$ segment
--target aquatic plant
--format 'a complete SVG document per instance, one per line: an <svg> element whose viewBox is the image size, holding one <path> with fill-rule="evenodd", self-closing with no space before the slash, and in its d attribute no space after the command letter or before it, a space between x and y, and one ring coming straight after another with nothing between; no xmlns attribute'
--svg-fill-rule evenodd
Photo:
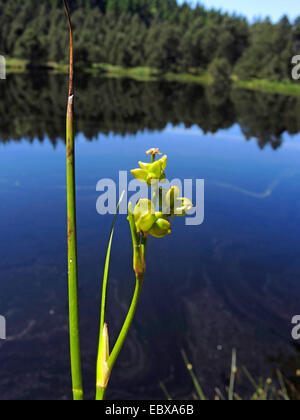
<svg viewBox="0 0 300 420"><path fill-rule="evenodd" d="M290 394L287 388L285 380L281 372L277 369L276 372L276 378L274 379L270 377L265 380L261 378L257 381L256 381L245 366L239 369L237 363L237 352L233 348L230 374L229 385L225 387L225 392L218 387L214 388L214 400L219 401L238 401L245 400L235 391L235 386L237 375L238 373L240 378L243 374L245 376L255 391L249 394L246 400L256 401L277 400L281 400L290 401ZM204 393L193 367L189 360L185 351L181 350L182 357L193 384L194 390L192 396L194 400L198 400L205 401L209 399ZM160 387L167 400L173 401L173 399L164 382L160 382Z"/></svg>
<svg viewBox="0 0 300 420"><path fill-rule="evenodd" d="M167 166L167 155L156 161L156 156L161 154L158 149L152 148L146 153L151 156L151 163L139 162L139 168L131 171L135 178L146 183L151 190L152 195L150 200L146 198L140 200L134 208L129 202L128 211L128 218L131 234L133 249L133 268L135 273L136 283L134 295L126 318L121 329L120 333L111 353L109 349L109 334L105 316L107 301L107 291L110 257L115 225L119 211L119 207L124 195L122 193L114 218L108 244L103 277L99 340L96 373L96 400L104 400L111 373L126 339L133 320L141 293L146 269L146 250L149 236L156 238L162 238L172 233L171 223L176 216L184 216L191 210L193 206L190 200L180 196L180 189L175 186L167 190L160 187L160 183L166 179L165 171ZM68 276L69 298L69 320L71 367L73 394L74 400L83 400L82 368L81 363L78 300L77 249L76 202L75 155L74 129L73 125L74 113L74 63L72 25L67 0L63 0L69 25L70 37L70 56L69 87L66 128L67 190L68 236Z"/></svg>
<svg viewBox="0 0 300 420"><path fill-rule="evenodd" d="M79 318L78 301L78 285L77 262L77 237L76 214L76 192L75 169L75 154L74 131L73 123L74 115L74 84L73 80L74 74L73 61L73 42L72 27L68 5L66 0L63 0L69 24L70 38L70 59L69 82L69 87L67 111L66 130L66 149L67 171L67 211L68 229L67 233L68 247L68 278L69 300L69 318L70 350L73 393L74 400L82 400L83 396L82 373L80 347Z"/></svg>
<svg viewBox="0 0 300 420"><path fill-rule="evenodd" d="M167 155L156 161L156 155L161 154L158 149L153 148L148 151L146 155L151 155L151 163L139 162L139 168L131 171L132 175L137 179L147 184L151 190L152 196L150 201L148 198L140 199L134 209L130 202L128 206L128 220L131 232L133 251L133 268L136 280L135 292L126 318L120 333L111 354L109 354L108 335L107 325L105 321L106 293L109 262L112 236L116 218L114 220L110 239L109 243L103 282L102 303L102 309L100 325L100 332L97 369L97 385L96 400L104 400L106 391L112 370L123 346L134 318L141 293L146 271L146 253L149 236L156 238L162 238L172 233L171 223L175 216L184 216L194 207L189 199L180 197L180 193L179 188L175 186L166 191L158 185L166 179L165 172L167 165Z"/></svg>
<svg viewBox="0 0 300 420"><path fill-rule="evenodd" d="M128 208L128 218L131 234L133 249L133 265L136 281L135 292L128 313L116 342L111 353L109 349L109 332L105 317L107 301L107 290L112 241L120 204L123 198L123 193L117 207L110 234L106 256L103 279L98 353L96 373L96 400L104 400L113 368L123 347L133 321L141 293L146 271L146 254L149 237L162 238L172 233L172 220L178 216L184 216L192 209L193 205L187 198L181 197L179 189L175 186L167 190L160 187L160 183L166 179L167 155L156 161L156 156L161 154L158 149L153 148L146 153L151 156L151 163L139 162L139 168L131 170L132 175L138 180L147 184L152 193L150 201L147 197L138 201L135 208L130 202ZM80 344L78 296L77 249L76 203L74 123L74 66L72 25L67 0L63 0L69 25L70 39L70 56L69 85L66 127L66 154L67 172L68 260L69 316L70 348L73 396L74 400L83 400L84 395L83 390ZM282 374L277 370L278 382L280 386L280 391L271 385L273 380L269 379L264 384L255 382L245 367L243 371L255 388L255 392L251 399L262 400L279 398L289 400L289 395ZM233 351L232 362L229 386L226 390L229 400L237 400L241 399L235 391L235 383L237 370L236 361L236 352ZM192 366L189 362L185 352L181 352L193 382L197 394L194 399L206 400L206 398ZM220 389L216 388L216 399L226 399ZM160 384L168 399L172 399L164 384Z"/></svg>

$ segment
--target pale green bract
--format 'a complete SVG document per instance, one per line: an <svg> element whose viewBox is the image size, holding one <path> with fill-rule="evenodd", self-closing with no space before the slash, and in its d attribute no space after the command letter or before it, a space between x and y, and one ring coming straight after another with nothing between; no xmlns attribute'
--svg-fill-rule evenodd
<svg viewBox="0 0 300 420"><path fill-rule="evenodd" d="M149 163L139 162L139 164L140 168L132 170L131 172L134 177L142 182L146 182L150 186L152 181L163 181L166 177L164 171L166 169L167 163L167 157L166 155L164 156L158 160L153 163Z"/></svg>

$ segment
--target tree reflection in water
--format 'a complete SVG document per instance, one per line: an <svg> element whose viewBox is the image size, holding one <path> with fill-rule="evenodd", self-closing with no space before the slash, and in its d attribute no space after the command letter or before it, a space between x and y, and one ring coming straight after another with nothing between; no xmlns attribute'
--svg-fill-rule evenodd
<svg viewBox="0 0 300 420"><path fill-rule="evenodd" d="M205 133L209 132L214 133L221 129L226 129L238 122L246 139L256 137L260 149L269 144L275 149L281 146L283 133L296 134L300 131L300 98L235 89L225 91L215 86L204 87L200 85L165 82L139 82L127 79L108 79L85 75L77 78L76 107L76 132L82 132L89 141L100 133L107 134L111 132L121 135L132 134L145 130L163 130L169 123L176 125L183 123L187 128L197 124ZM64 137L65 126L65 99L61 92L65 89L67 81L66 76L44 73L11 75L0 85L1 102L0 141L4 143L12 140L17 141L25 138L31 141L38 139L42 142L47 136L54 145Z"/></svg>

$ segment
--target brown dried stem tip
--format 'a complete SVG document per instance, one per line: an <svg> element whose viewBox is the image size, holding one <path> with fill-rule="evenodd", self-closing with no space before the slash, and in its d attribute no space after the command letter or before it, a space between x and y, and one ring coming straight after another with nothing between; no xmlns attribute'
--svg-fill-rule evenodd
<svg viewBox="0 0 300 420"><path fill-rule="evenodd" d="M66 0L63 0L66 13L68 20L70 32L70 63L69 82L69 97L73 95L74 93L73 81L74 77L74 62L73 43L73 39L72 26L69 8Z"/></svg>

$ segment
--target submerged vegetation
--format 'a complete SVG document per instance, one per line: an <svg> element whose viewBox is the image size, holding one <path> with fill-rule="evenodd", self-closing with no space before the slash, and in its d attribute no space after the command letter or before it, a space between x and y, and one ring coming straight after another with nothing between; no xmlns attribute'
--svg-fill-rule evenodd
<svg viewBox="0 0 300 420"><path fill-rule="evenodd" d="M275 378L270 377L265 380L260 378L257 382L245 366L240 369L238 368L237 359L237 353L235 349L232 352L232 357L230 373L228 377L228 385L222 389L217 386L214 390L214 400L219 401L234 401L249 400L253 401L282 400L287 401L291 400L291 394L295 400L300 400L300 395L295 386L295 385L285 379L278 368L275 373ZM181 352L184 362L193 384L192 398L195 400L199 400L204 401L209 399L203 390L192 365L189 361L185 351L183 349ZM236 389L236 381L243 376L245 377L251 386L251 390L247 392L248 396L246 398L242 398ZM169 400L173 400L173 399L164 382L160 382L160 387L165 396Z"/></svg>

